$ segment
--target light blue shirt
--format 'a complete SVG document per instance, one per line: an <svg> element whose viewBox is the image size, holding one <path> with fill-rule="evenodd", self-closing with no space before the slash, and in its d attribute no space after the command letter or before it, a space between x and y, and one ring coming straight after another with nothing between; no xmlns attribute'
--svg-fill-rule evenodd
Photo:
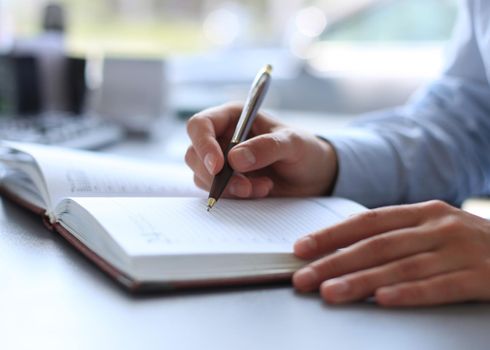
<svg viewBox="0 0 490 350"><path fill-rule="evenodd" d="M444 72L440 78L416 93L407 105L398 109L370 114L350 127L325 136L334 146L338 154L339 172L333 195L350 198L370 207L394 204L419 202L431 199L439 199L457 205L470 196L490 194L490 0L467 0L462 3L460 15Z"/></svg>

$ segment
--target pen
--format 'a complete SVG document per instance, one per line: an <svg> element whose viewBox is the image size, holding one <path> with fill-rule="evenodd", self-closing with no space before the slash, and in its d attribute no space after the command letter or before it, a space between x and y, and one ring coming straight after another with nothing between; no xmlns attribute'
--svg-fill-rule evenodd
<svg viewBox="0 0 490 350"><path fill-rule="evenodd" d="M260 70L255 79L250 90L246 101L231 140L224 152L224 165L221 171L214 177L208 199L207 211L209 211L216 203L220 197L233 173L233 170L227 160L228 152L234 147L246 139L262 102L264 98L270 83L272 69L272 65L267 65Z"/></svg>

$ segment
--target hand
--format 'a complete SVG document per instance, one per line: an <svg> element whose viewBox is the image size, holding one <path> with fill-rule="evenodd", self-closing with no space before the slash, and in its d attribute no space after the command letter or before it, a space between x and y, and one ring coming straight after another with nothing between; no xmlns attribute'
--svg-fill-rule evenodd
<svg viewBox="0 0 490 350"><path fill-rule="evenodd" d="M319 258L294 274L293 283L298 290L304 292L320 289L321 296L329 303L346 303L364 299L374 295L378 303L387 306L405 306L441 304L468 301L490 301L490 221L486 220L450 206L440 201L432 201L418 204L388 207L371 210L351 218L339 224L304 237L295 244L295 255L307 259Z"/></svg>
<svg viewBox="0 0 490 350"><path fill-rule="evenodd" d="M253 125L248 139L233 148L228 155L228 161L235 172L223 195L244 198L274 196L317 196L326 194L335 178L337 162L334 150L328 143L311 134L295 130L259 113ZM194 182L202 189L209 190L214 176L222 169L224 162L223 150L230 141L242 109L239 104L228 104L206 110L196 115L189 120L187 128L192 144L188 149L185 158L186 162L194 172Z"/></svg>

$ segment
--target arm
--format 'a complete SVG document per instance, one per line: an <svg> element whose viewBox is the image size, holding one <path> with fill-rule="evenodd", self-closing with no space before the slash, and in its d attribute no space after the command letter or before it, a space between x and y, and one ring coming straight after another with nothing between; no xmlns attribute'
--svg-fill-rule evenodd
<svg viewBox="0 0 490 350"><path fill-rule="evenodd" d="M331 141L337 148L340 171L335 193L354 198L372 206L391 203L420 201L430 198L441 198L458 204L468 195L483 193L490 181L490 91L476 37L483 38L477 21L488 22L488 18L483 18L490 8L490 3L476 0L465 2L455 47L455 52L443 77L416 96L410 105L397 111L374 115L348 131L348 135L331 137ZM490 301L490 222L438 201L430 201L421 203L378 208L351 218L335 226L311 234L298 241L295 246L295 254L302 258L316 260L293 276L294 286L301 291L312 291L318 289L325 300L332 303L348 303L374 295L378 303L388 306L432 305L473 300Z"/></svg>
<svg viewBox="0 0 490 350"><path fill-rule="evenodd" d="M490 6L487 2L468 2L463 11L458 38L455 42L456 53L442 78L420 94L405 108L372 116L359 124L329 137L337 152L328 144L309 134L294 130L261 115L256 120L251 138L229 153L228 160L237 173L231 183L228 195L243 197L321 195L327 191L336 174L338 159L340 171L334 194L349 197L371 206L408 201L416 201L434 197L457 203L467 195L480 192L489 180L490 170L488 152L490 144L490 103L485 100L490 94L478 48L471 13L489 13L471 6ZM299 291L312 291L319 288L324 300L335 303L346 303L375 295L379 303L386 305L427 305L472 300L490 300L490 223L439 201L422 203L375 209L349 219L335 226L312 233L295 243L295 255L309 260L317 259L294 275L293 282ZM213 176L222 167L224 159L221 148L231 133L230 125L238 118L240 107L229 105L201 112L189 121L188 130L192 143L186 154L186 161L195 172L195 183L208 190Z"/></svg>
<svg viewBox="0 0 490 350"><path fill-rule="evenodd" d="M418 93L406 107L370 115L363 120L340 132L325 136L336 149L339 165L338 179L333 195L351 198L371 207L408 202L416 202L431 199L441 199L454 204L459 204L468 196L480 194L490 181L490 158L488 151L490 147L490 88L476 37L474 11L481 13L481 9L475 9L475 2L466 1L462 9L447 68L440 79Z"/></svg>

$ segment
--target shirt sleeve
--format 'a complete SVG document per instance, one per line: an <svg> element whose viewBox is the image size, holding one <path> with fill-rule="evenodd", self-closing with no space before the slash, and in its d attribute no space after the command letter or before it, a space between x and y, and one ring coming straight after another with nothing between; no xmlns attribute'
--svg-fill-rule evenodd
<svg viewBox="0 0 490 350"><path fill-rule="evenodd" d="M490 186L490 88L477 37L481 37L475 27L475 17L490 13L490 3L467 0L462 6L446 69L439 79L418 92L405 107L371 114L347 128L323 135L335 148L338 156L339 165L338 178L332 195L350 198L370 207L394 204L417 202L432 199L439 199L458 205L467 197L488 193ZM486 11L482 11L481 7L486 7Z"/></svg>

